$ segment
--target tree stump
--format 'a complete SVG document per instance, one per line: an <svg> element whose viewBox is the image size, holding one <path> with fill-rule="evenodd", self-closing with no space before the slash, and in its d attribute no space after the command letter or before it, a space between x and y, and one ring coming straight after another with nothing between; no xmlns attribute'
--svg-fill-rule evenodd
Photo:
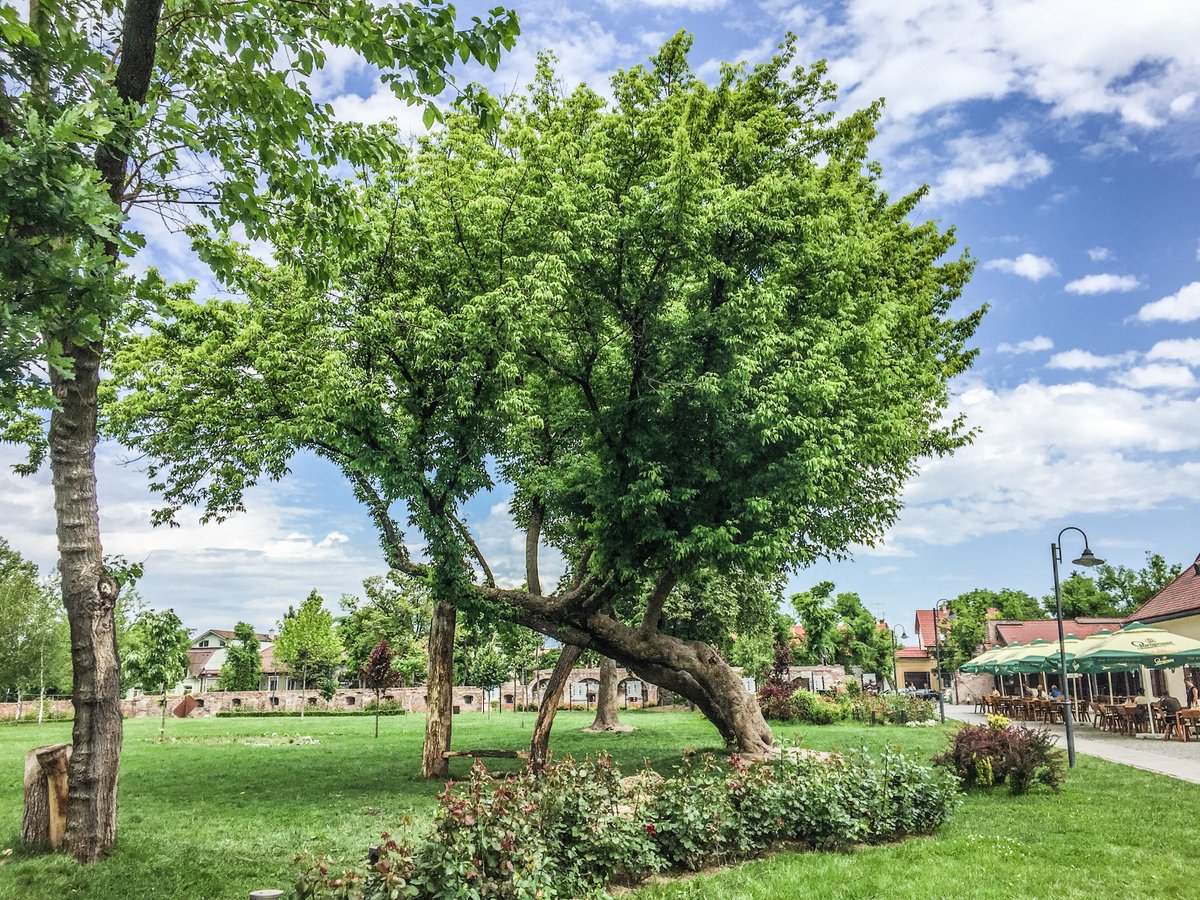
<svg viewBox="0 0 1200 900"><path fill-rule="evenodd" d="M71 744L56 744L29 750L25 758L24 783L24 811L21 834L23 845L56 848L61 847L66 828L68 788L68 766L71 755Z"/></svg>

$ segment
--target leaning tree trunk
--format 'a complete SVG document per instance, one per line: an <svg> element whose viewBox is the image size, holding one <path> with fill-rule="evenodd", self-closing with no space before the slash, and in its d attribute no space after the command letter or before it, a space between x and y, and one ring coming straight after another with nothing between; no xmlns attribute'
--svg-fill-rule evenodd
<svg viewBox="0 0 1200 900"><path fill-rule="evenodd" d="M422 775L427 778L447 778L450 765L444 755L451 747L453 688L453 661L456 608L451 604L439 600L435 607L429 634L426 727L422 756Z"/></svg>
<svg viewBox="0 0 1200 900"><path fill-rule="evenodd" d="M599 689L597 697L596 715L592 724L585 730L590 732L613 731L621 728L618 716L617 695L617 667L615 661L606 656L601 656L599 679Z"/></svg>
<svg viewBox="0 0 1200 900"><path fill-rule="evenodd" d="M543 769L549 757L549 741L554 719L557 713L563 688L574 666L582 652L580 646L564 645L547 684L543 691L531 740L530 755L530 766L536 770Z"/></svg>
<svg viewBox="0 0 1200 900"><path fill-rule="evenodd" d="M49 439L63 598L69 621L72 647L74 720L73 724L65 847L79 862L90 863L106 856L115 840L119 762L122 734L119 663L114 624L114 609L119 587L104 568L100 536L94 459L100 358L98 347L68 347L74 366L74 377L68 380L51 370L51 384L60 407L51 414Z"/></svg>
<svg viewBox="0 0 1200 900"><path fill-rule="evenodd" d="M500 597L513 603L513 620L570 644L586 646L626 667L648 682L673 691L694 703L717 728L727 743L744 755L760 757L771 753L772 733L761 712L755 695L746 689L740 678L714 648L702 641L687 641L661 632L656 627L633 628L604 613L589 611L581 605L564 609L548 609L545 600L520 592L504 592Z"/></svg>

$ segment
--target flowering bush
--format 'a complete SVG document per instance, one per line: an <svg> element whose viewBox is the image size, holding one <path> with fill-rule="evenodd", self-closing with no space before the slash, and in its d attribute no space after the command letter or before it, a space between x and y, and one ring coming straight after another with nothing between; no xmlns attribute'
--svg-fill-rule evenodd
<svg viewBox="0 0 1200 900"><path fill-rule="evenodd" d="M624 780L608 756L576 762L568 758L553 763L539 776L530 772L494 777L479 763L464 786L446 788L431 830L410 848L388 837L370 853L365 870L336 871L322 858L306 866L296 883L295 896L303 900L380 900L403 897L428 898L486 897L521 898L600 897L613 884L633 885L655 871L693 869L710 862L729 862L754 856L783 841L819 848L840 848L932 831L943 822L956 801L957 778L892 751L873 758L858 753L847 758L806 755L801 751L764 763L748 763L734 755L726 766L710 755L687 755L671 777L665 779L649 769Z"/></svg>
<svg viewBox="0 0 1200 900"><path fill-rule="evenodd" d="M873 694L865 693L852 699L850 715L854 720L876 724L905 724L912 721L923 722L934 718L935 705L933 701L905 694Z"/></svg>
<svg viewBox="0 0 1200 900"><path fill-rule="evenodd" d="M1063 751L1054 748L1057 738L1046 729L1033 729L1012 725L1003 717L989 717L989 725L964 726L951 737L950 745L945 752L934 758L934 762L952 770L958 775L964 789L993 787L1007 782L1011 793L1015 795L1025 794L1036 781L1058 792L1066 776Z"/></svg>

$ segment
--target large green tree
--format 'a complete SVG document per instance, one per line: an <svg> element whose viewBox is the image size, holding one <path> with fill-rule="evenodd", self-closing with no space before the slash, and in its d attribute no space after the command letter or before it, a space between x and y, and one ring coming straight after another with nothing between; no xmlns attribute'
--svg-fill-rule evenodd
<svg viewBox="0 0 1200 900"><path fill-rule="evenodd" d="M235 626L232 640L225 647L225 659L220 670L219 681L221 689L225 691L257 691L261 683L262 669L259 640L252 626L244 622L238 622Z"/></svg>
<svg viewBox="0 0 1200 900"><path fill-rule="evenodd" d="M335 674L342 657L342 646L335 629L332 613L325 609L323 600L314 588L297 611L290 611L280 624L280 633L273 645L273 658L287 666L290 677L301 680L301 689L306 695L309 683L321 679L328 679ZM304 696L301 701L301 717L303 717L308 697Z"/></svg>
<svg viewBox="0 0 1200 900"><path fill-rule="evenodd" d="M375 576L363 581L365 597L344 596L341 601L345 614L337 620L338 634L345 652L347 670L354 673L363 670L380 640L386 639L394 668L401 674L401 684L414 684L422 680L427 666L427 643L433 604L427 586L421 581L393 570L386 576Z"/></svg>
<svg viewBox="0 0 1200 900"><path fill-rule="evenodd" d="M1036 619L1044 617L1038 600L1024 591L1006 588L1000 590L978 589L965 592L949 600L951 616L939 622L943 669L956 672L962 664L977 654L987 638L987 619Z"/></svg>
<svg viewBox="0 0 1200 900"><path fill-rule="evenodd" d="M112 627L119 582L104 566L95 481L97 403L106 342L133 302L163 297L163 285L155 274L135 282L124 264L145 242L125 224L134 206L148 207L178 227L200 212L205 227L218 235L240 225L250 237L272 241L279 222L306 234L305 277L327 277L325 249L353 239L359 215L353 192L342 189L345 173L392 156L396 143L391 128L339 123L330 104L314 101L306 81L335 52L348 51L381 73L402 100L417 101L440 94L448 84L450 65L473 58L492 67L517 34L516 17L500 9L460 30L453 8L436 0L383 4L360 0L226 2L222 0L30 0L26 18L14 4L0 4L0 222L5 238L0 251L0 438L30 445L29 472L49 453L58 529L63 598L72 629L75 709L65 847L82 863L102 858L115 840L118 772L121 737L119 660Z"/></svg>
<svg viewBox="0 0 1200 900"><path fill-rule="evenodd" d="M190 632L184 628L173 608L162 611L144 610L137 617L130 628L122 663L132 684L147 694L159 694L161 710L159 742L164 740L168 692L187 674Z"/></svg>
<svg viewBox="0 0 1200 900"><path fill-rule="evenodd" d="M198 303L179 297L116 364L129 394L113 417L118 433L149 456L170 510L198 502L211 517L236 511L248 483L284 473L289 456L306 447L339 464L373 514L392 567L427 579L438 605L500 604L513 620L578 647L593 649L695 702L730 741L749 753L765 752L772 738L753 698L710 642L681 638L663 614L677 586L710 569L761 580L881 536L900 508L899 491L921 457L951 452L969 438L960 421L946 419L947 385L973 358L966 345L980 314L949 315L972 264L950 258L954 235L912 220L922 192L892 201L879 189L879 168L867 159L878 108L836 119L821 110L835 97L821 67L793 69L791 43L766 65L724 68L714 87L693 76L683 35L670 40L651 62L616 75L611 106L585 87L564 95L547 63L527 99L512 98L496 131L464 115L413 150L404 167L381 171L359 200L369 225L356 234L357 251L338 258L339 289L313 293L291 266L271 267L231 250L228 282L246 301ZM514 489L513 512L526 534L526 589L500 588L459 514L466 499L491 485L495 471ZM571 574L557 588L540 583L539 548L548 543L561 549ZM397 502L426 541L429 565L412 560L396 523Z"/></svg>

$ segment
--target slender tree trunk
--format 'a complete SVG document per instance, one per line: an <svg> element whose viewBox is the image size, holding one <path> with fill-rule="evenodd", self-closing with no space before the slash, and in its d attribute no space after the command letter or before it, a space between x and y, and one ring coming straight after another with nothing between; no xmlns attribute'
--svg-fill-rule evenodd
<svg viewBox="0 0 1200 900"><path fill-rule="evenodd" d="M375 713L375 738L378 738L379 734L380 705L381 701L381 694L380 689L376 688L375 691L376 706Z"/></svg>
<svg viewBox="0 0 1200 900"><path fill-rule="evenodd" d="M422 758L422 773L425 778L447 778L450 764L442 755L451 748L453 685L453 648L456 623L456 611L455 606L440 600L435 607L429 634L426 727Z"/></svg>
<svg viewBox="0 0 1200 900"><path fill-rule="evenodd" d="M18 725L21 720L23 712L23 695L21 687L17 686L17 699L15 715L15 721Z"/></svg>
<svg viewBox="0 0 1200 900"><path fill-rule="evenodd" d="M599 690L597 698L596 715L592 724L585 730L590 732L613 731L622 728L618 717L617 694L617 667L615 661L606 656L601 656L599 679Z"/></svg>
<svg viewBox="0 0 1200 900"><path fill-rule="evenodd" d="M307 704L307 697L306 695L307 689L306 685L307 681L307 673L306 671L302 673L302 687L301 710L301 717L302 721L305 717L305 708Z"/></svg>
<svg viewBox="0 0 1200 900"><path fill-rule="evenodd" d="M160 732L158 742L161 743L165 740L165 722L167 710L167 696L165 682L162 686L161 705Z"/></svg>
<svg viewBox="0 0 1200 900"><path fill-rule="evenodd" d="M563 688L566 683L571 671L583 651L579 646L564 645L542 696L531 739L530 754L531 765L536 771L545 767L549 754L549 740L553 722L557 712Z"/></svg>
<svg viewBox="0 0 1200 900"><path fill-rule="evenodd" d="M39 650L39 699L38 722L39 727L43 723L45 696L45 675L44 652L44 640Z"/></svg>

